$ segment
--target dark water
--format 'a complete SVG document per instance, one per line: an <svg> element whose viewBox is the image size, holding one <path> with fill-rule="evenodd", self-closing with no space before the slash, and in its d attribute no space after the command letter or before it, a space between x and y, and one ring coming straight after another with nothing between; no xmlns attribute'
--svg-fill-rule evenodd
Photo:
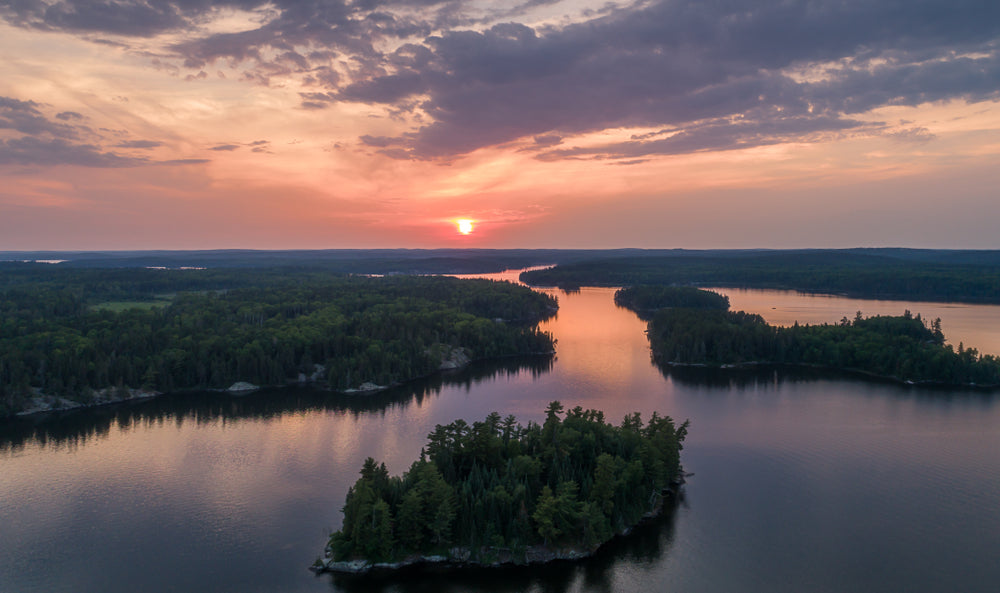
<svg viewBox="0 0 1000 593"><path fill-rule="evenodd" d="M371 397L346 397L297 388L238 397L217 394L172 396L115 408L21 420L0 426L0 591L262 591L535 591L539 592L730 591L996 591L1000 572L1000 396L964 391L931 391L814 373L769 370L732 373L694 369L662 371L650 364L642 323L613 304L611 289L588 289L560 297L560 315L546 324L559 340L557 356L483 365ZM314 576L306 570L340 522L339 508L365 457L383 459L395 474L409 466L434 424L479 419L494 410L538 421L552 399L605 410L614 419L637 409L647 416L654 410L693 423L682 461L690 473L686 502L671 516L607 547L595 560L531 569L407 575L383 580Z"/></svg>

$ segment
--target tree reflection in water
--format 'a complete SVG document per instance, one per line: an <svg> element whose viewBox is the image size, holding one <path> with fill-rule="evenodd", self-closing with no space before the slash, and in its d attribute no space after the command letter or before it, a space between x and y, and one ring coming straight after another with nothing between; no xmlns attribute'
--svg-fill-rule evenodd
<svg viewBox="0 0 1000 593"><path fill-rule="evenodd" d="M246 395L233 395L222 392L194 392L169 394L150 399L95 407L39 414L0 421L0 451L16 452L32 442L46 446L75 448L93 439L106 438L113 427L127 430L133 426L174 423L179 426L186 422L209 424L221 420L265 420L303 412L326 411L354 415L382 413L389 409L421 404L426 398L437 396L444 386L459 386L467 388L497 376L513 376L527 370L535 378L551 370L555 356L545 355L476 362L461 370L444 372L382 391L368 394L344 394L322 390L309 386L293 386L265 389Z"/></svg>
<svg viewBox="0 0 1000 593"><path fill-rule="evenodd" d="M589 592L611 593L615 591L614 578L625 564L636 570L651 567L669 553L674 540L676 509L638 526L628 535L617 537L600 548L593 557L577 561L560 561L538 566L509 566L494 568L450 568L441 566L413 567L394 572L373 573L365 575L326 574L316 578L329 578L332 589L349 593L464 593L470 591L497 593L561 593L582 588Z"/></svg>

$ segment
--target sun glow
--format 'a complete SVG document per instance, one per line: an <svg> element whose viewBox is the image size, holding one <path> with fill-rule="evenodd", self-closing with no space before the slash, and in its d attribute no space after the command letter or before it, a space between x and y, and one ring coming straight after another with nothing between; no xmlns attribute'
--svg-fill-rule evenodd
<svg viewBox="0 0 1000 593"><path fill-rule="evenodd" d="M457 226L458 232L464 235L468 235L473 231L474 225L474 221L470 219L459 219L454 222Z"/></svg>

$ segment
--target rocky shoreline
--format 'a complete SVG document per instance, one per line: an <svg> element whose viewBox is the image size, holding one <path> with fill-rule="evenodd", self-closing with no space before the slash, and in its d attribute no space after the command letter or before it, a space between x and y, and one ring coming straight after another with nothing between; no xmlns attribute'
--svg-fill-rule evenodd
<svg viewBox="0 0 1000 593"><path fill-rule="evenodd" d="M14 415L18 417L48 412L72 410L82 408L86 408L147 399L155 397L163 393L154 390L126 388L122 387L106 387L92 392L90 399L86 401L76 401L60 396L45 394L40 391L36 391L25 408Z"/></svg>
<svg viewBox="0 0 1000 593"><path fill-rule="evenodd" d="M13 414L13 418L50 412L61 412L153 398L165 393L156 390L115 387L106 387L94 391L91 399L87 401L77 401L61 396L44 393L36 389L26 408ZM465 347L454 347L442 353L442 361L438 369L429 374L411 378L388 385L380 385L370 382L363 383L356 388L330 391L347 395L370 395L413 381L429 377L435 373L459 370L474 362L488 360L484 358L472 358ZM257 385L243 381L237 381L227 388L207 388L175 390L169 393L178 393L188 391L211 391L236 395L246 395L267 388L281 388L320 383L325 375L325 366L317 364L315 372L309 375L301 372L296 380L290 380L286 383L271 385ZM546 353L519 354L515 356L552 355L554 351Z"/></svg>

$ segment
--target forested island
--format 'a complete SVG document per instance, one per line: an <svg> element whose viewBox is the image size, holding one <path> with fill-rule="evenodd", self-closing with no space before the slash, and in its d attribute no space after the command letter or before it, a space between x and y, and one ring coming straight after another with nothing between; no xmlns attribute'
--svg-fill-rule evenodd
<svg viewBox="0 0 1000 593"><path fill-rule="evenodd" d="M859 311L853 319L843 318L838 324L771 326L759 315L717 307L688 308L683 305L660 309L650 316L646 308L638 309L650 319L647 334L655 359L664 364L709 365L786 364L819 366L864 373L906 382L989 387L1000 385L1000 359L960 344L957 349L945 343L939 319L928 322L906 310L901 316L863 317ZM663 294L686 295L690 288L636 287L618 291L631 306L643 301L634 295L661 295L658 302L669 302ZM717 302L718 295L704 291L704 303Z"/></svg>
<svg viewBox="0 0 1000 593"><path fill-rule="evenodd" d="M393 568L427 562L486 565L542 562L559 558L578 558L588 555L618 533L626 532L644 518L658 514L675 492L681 478L680 453L689 424L675 426L671 418L653 414L645 425L638 413L627 415L618 427L606 422L603 412L576 407L565 413L561 402L551 402L542 425L532 422L523 427L512 414L503 418L495 412L469 426L463 419L435 427L417 461L401 476L389 476L384 464L367 459L354 486L349 489L343 509L343 527L331 535L324 559L318 559L313 569L343 572L365 572L373 568Z"/></svg>
<svg viewBox="0 0 1000 593"><path fill-rule="evenodd" d="M88 405L159 392L200 389L225 389L239 382L264 386L314 381L335 390L371 389L394 384L478 359L553 352L553 337L537 329L537 322L555 313L556 299L510 283L442 277L404 276L372 278L296 270L227 270L73 269L56 271L14 266L16 273L0 274L0 417L34 407Z"/></svg>
<svg viewBox="0 0 1000 593"><path fill-rule="evenodd" d="M634 311L640 318L648 321L658 310L665 308L706 309L723 310L728 310L730 305L728 297L715 292L689 287L662 286L656 285L641 285L628 287L617 290L614 296L615 303L619 306Z"/></svg>
<svg viewBox="0 0 1000 593"><path fill-rule="evenodd" d="M585 286L676 285L737 287L792 290L817 293L840 294L857 298L893 300L1000 303L1000 259L997 252L953 252L928 250L858 249L851 250L753 251L714 251L696 252L679 250L674 254L597 258L588 260L562 263L552 268L523 272L520 280L531 285L570 288Z"/></svg>

